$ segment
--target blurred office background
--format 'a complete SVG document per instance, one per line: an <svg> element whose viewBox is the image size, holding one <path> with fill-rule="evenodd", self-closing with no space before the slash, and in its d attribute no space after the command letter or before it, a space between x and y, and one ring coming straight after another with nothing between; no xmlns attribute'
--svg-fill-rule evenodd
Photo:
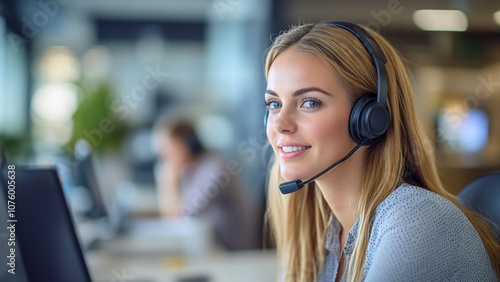
<svg viewBox="0 0 500 282"><path fill-rule="evenodd" d="M187 117L194 121L203 143L209 148L218 151L242 168L240 175L252 198L259 206L261 219L265 206L265 182L267 162L269 157L263 126L265 80L263 70L265 51L274 36L293 23L332 20L345 20L367 25L378 31L396 46L405 57L413 74L417 111L429 136L429 150L435 150L441 174L448 187L456 193L473 179L488 172L500 169L500 9L500 0L441 0L437 1L385 0L307 0L149 0L135 1L99 0L2 0L0 7L0 142L11 162L21 164L57 164L66 190L71 190L74 171L81 159L90 151L99 184L107 198L119 198L135 216L152 217L156 210L156 191L153 168L157 158L151 147L151 129L156 119L163 114Z"/></svg>

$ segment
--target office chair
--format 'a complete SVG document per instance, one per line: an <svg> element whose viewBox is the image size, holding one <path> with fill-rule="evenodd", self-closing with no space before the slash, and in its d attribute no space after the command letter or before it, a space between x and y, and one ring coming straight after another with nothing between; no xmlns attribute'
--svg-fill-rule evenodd
<svg viewBox="0 0 500 282"><path fill-rule="evenodd" d="M459 199L463 204L486 217L489 220L496 224L495 231L497 238L500 238L500 171L485 175L475 180L463 188L458 195Z"/></svg>

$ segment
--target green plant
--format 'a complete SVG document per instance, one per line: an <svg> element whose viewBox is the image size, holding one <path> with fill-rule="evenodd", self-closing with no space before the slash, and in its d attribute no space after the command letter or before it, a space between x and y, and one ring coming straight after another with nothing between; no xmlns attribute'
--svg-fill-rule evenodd
<svg viewBox="0 0 500 282"><path fill-rule="evenodd" d="M80 100L77 109L72 117L73 125L72 137L67 145L72 149L79 139L83 139L87 140L95 152L100 153L109 150L116 150L120 148L123 140L128 130L127 124L112 111L110 107L113 100L113 88L109 82L98 82L92 83L79 81L76 85L81 89L80 94Z"/></svg>

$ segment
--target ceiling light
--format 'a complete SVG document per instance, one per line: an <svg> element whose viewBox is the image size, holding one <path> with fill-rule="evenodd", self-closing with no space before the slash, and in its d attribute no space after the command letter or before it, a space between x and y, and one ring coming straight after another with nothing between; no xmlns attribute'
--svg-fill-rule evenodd
<svg viewBox="0 0 500 282"><path fill-rule="evenodd" d="M500 25L500 9L498 12L497 10L494 14L493 12L493 18L496 24L499 25Z"/></svg>
<svg viewBox="0 0 500 282"><path fill-rule="evenodd" d="M431 31L463 31L467 30L468 22L467 17L462 11L456 10L418 10L413 13L413 20L416 26L422 30Z"/></svg>

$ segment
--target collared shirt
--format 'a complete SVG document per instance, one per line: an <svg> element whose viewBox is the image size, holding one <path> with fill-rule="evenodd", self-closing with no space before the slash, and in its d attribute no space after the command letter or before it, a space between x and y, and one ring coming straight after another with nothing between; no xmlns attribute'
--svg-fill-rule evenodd
<svg viewBox="0 0 500 282"><path fill-rule="evenodd" d="M443 197L425 189L407 184L402 184L385 199L376 209L373 217L371 230L364 268L364 281L406 281L497 281L494 271L485 248L477 231L459 208ZM341 226L335 218L327 231L326 247L327 253L324 266L319 278L320 282L335 281L337 275L340 255L340 245L339 241ZM348 261L352 254L355 242L358 237L359 217L349 232L343 251ZM341 281L346 281L345 271Z"/></svg>

